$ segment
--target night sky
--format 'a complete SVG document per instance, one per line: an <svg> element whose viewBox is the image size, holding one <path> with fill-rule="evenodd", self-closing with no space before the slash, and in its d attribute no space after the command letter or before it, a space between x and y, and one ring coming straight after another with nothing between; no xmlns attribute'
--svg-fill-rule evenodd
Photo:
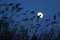
<svg viewBox="0 0 60 40"><path fill-rule="evenodd" d="M24 9L24 11L27 10L35 10L37 12L43 12L44 14L44 19L46 17L50 17L54 14L55 14L60 11L60 0L12 0L14 1L10 0L9 1L7 0L2 1L4 0L0 0L2 3L7 2L7 3L12 2L17 3L15 2L19 2L23 4L22 5Z"/></svg>
<svg viewBox="0 0 60 40"><path fill-rule="evenodd" d="M1 4L0 5L2 5L3 4L6 3L6 4L9 4L9 3L14 3L15 5L16 3L21 3L21 6L23 9L20 12L14 12L15 14L13 15L13 18L12 18L15 21L14 24L17 22L19 23L20 22L21 25L24 25L25 28L28 28L29 31L28 31L28 35L30 35L32 37L37 28L38 31L36 32L37 35L39 35L39 33L41 34L41 33L44 33L42 30L44 30L45 31L47 29L49 33L49 31L52 28L52 25L50 25L51 23L53 24L52 21L53 21L53 17L56 14L57 17L56 17L56 20L59 23L57 24L59 27L55 29L60 29L60 15L58 16L57 14L58 14L58 12L60 12L60 0L0 0L0 2ZM35 21L37 20L37 14L38 12L42 12L44 16L43 16L43 18L39 18L39 21L38 22ZM36 16L36 18L33 19L33 21L28 20L28 21L24 21L22 20L24 17L30 18L34 16ZM36 25L37 23L43 26L38 28L37 27L34 29L31 28L31 23L33 26ZM17 31L16 32L18 35L20 28L19 28L19 25L16 27L17 28ZM8 17L11 16L11 13L12 13L11 10L9 9L10 10L8 15ZM10 29L9 30L12 30L13 28L12 24L9 26ZM49 21L49 23L45 22L45 19L50 19L50 21L48 20ZM34 11L35 14L31 14L31 11ZM23 13L26 13L26 16L23 16ZM45 28L46 24L48 27ZM1 14L0 14L0 19L1 19ZM1 9L5 7L0 8ZM56 31L56 33L58 32ZM47 24L49 24L47 25ZM26 12L27 12L27 13ZM18 16L17 15L18 15ZM26 19L27 20L27 19ZM48 25L49 25L49 26ZM39 37L39 36L38 37Z"/></svg>

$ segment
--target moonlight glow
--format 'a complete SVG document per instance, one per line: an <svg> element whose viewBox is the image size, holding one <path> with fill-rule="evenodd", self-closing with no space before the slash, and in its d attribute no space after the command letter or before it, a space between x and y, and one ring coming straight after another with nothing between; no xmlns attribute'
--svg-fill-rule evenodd
<svg viewBox="0 0 60 40"><path fill-rule="evenodd" d="M43 18L43 13L42 12L38 12L37 15L38 16L40 17L38 18Z"/></svg>

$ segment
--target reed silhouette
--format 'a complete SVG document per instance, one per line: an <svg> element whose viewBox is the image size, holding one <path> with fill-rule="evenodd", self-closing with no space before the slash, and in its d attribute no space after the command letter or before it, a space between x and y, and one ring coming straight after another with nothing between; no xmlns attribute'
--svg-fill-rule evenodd
<svg viewBox="0 0 60 40"><path fill-rule="evenodd" d="M32 11L31 12L28 10L25 13L22 13L22 16L24 15L24 17L22 18L22 21L16 21L14 20L14 17L17 13L20 13L22 9L23 10L23 7L21 7L21 3L16 3L15 5L14 3L9 3L9 4L5 3L0 5L1 6L5 8L0 9L0 15L3 15L0 17L0 40L60 40L60 30L56 30L56 29L59 29L58 27L60 26L58 24L59 22L56 20L60 16L60 12L58 12L58 14L53 15L53 20L51 21L50 17L49 19L43 19L44 22L41 22L42 20L39 20L40 19L39 16L34 16L35 13L35 11ZM27 17L28 14L26 14L26 13L30 13L33 14L31 18ZM29 25L27 24L27 26L25 24L22 24L23 21L25 23L26 20L28 23L31 22L31 24L30 24ZM37 21L36 22L35 26L34 24L32 24L35 21L35 17ZM33 32L33 35L31 34L30 36L29 33L31 33L31 31L35 31ZM41 25L42 23L44 24L44 26L43 25ZM10 16L7 15L12 14ZM19 17L20 16L20 14L17 17ZM31 29L31 27L35 29ZM31 22L31 20L34 20ZM26 28L26 27L29 27L29 28ZM28 30L31 29L31 31ZM41 32L38 32L38 31L41 31ZM37 35L37 32L38 32L38 35ZM41 23L38 22L40 21ZM46 24L43 23L45 22ZM47 29L49 29L48 31ZM58 17L57 16L58 15ZM55 28L57 28L55 29ZM58 31L56 32L56 31ZM56 36L56 35L58 35ZM20 17L21 18L21 17ZM17 20L17 19L16 19ZM50 21L51 21L51 22ZM32 24L32 25L31 25ZM57 25L58 25L58 26ZM49 28L50 28L50 29ZM38 29L39 29L39 30ZM41 30L40 29L41 29ZM58 33L57 33L58 32ZM31 37L32 36L32 37Z"/></svg>

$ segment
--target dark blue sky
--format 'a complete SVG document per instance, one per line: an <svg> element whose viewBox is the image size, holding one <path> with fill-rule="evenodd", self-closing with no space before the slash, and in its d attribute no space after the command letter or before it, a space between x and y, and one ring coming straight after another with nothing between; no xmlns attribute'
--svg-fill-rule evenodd
<svg viewBox="0 0 60 40"><path fill-rule="evenodd" d="M44 17L49 17L55 14L60 11L60 0L12 0L14 1L10 0L3 0L5 1L1 0L2 3L7 2L7 3L12 2L16 3L17 2L21 2L22 4L23 9L24 7L24 11L27 10L35 10L36 12L40 12L40 11L44 13Z"/></svg>
<svg viewBox="0 0 60 40"><path fill-rule="evenodd" d="M18 2L22 4L23 10L20 12L24 12L23 13L27 11L25 10L33 11L31 10L35 10L36 14L35 15L39 12L43 12L44 16L43 19L50 18L52 19L52 16L57 13L60 12L60 0L0 0L0 1L2 4L5 3L10 3L8 2L12 3L10 2L17 3ZM21 20L19 19L23 17L21 17L22 15L19 17L18 16L17 20ZM28 14L27 18L29 16L30 18L31 14L30 17ZM16 20L16 16L15 19ZM35 23L35 22L34 21L34 23Z"/></svg>
<svg viewBox="0 0 60 40"><path fill-rule="evenodd" d="M36 13L36 15L38 12L43 12L44 15L44 18L43 19L45 19L45 18L51 18L52 19L52 16L57 13L60 12L60 0L0 0L1 3L9 3L10 2L10 3L13 2L14 3L20 2L22 4L23 10L21 12L25 12L26 10L29 10L29 11L35 10ZM23 18L21 14L18 18L17 17L15 17L15 20L19 20L20 21L21 18ZM30 25L31 22L28 23L28 20L27 23L22 22L22 24L27 24L27 25L24 25L28 27ZM31 23L36 24L36 22L35 21ZM43 22L43 26L44 26L44 24L47 24L47 23ZM29 17L31 17L31 15L29 15L27 17L29 16ZM44 27L40 28L43 29ZM60 25L60 24L57 24ZM16 16L16 15L15 15ZM58 20L59 20L59 19ZM29 27L30 28L30 27ZM39 29L40 30L40 29Z"/></svg>

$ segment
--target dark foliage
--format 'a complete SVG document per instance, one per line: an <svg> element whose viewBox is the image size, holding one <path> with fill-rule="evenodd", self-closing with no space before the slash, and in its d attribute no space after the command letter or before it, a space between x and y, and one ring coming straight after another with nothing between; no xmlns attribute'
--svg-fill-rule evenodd
<svg viewBox="0 0 60 40"><path fill-rule="evenodd" d="M39 32L38 37L37 34L36 34L39 28L42 28L42 26L41 23L38 23L39 22L38 20L40 19L39 16L37 16L37 21L36 21L37 23L34 26L33 25L31 25L32 26L32 29L34 27L35 30L34 31L33 35L32 35L32 37L29 36L28 32L30 33L31 31L29 32L29 29L24 27L26 27L26 25L21 25L21 23L24 21L25 22L25 21L30 21L33 20L32 22L34 21L34 18L36 18L36 16L33 16L30 19L29 18L26 18L24 17L23 20L21 22L16 22L13 20L14 15L16 14L17 12L21 12L21 10L24 9L21 7L21 3L16 3L17 4L9 3L9 4L4 3L3 5L0 5L0 6L5 6L5 9L4 9L3 8L0 10L0 16L2 14L3 16L0 18L0 40L60 40L60 30L58 30L58 33L55 33L56 29L54 29L57 24L57 23L60 23L56 21L56 19L57 17L56 16L57 14L54 15L53 17L53 21L51 21L51 19L46 19L44 20L47 24L44 25L45 28L41 32ZM9 10L11 9L11 16L9 17L6 15L5 14L7 14L6 12L8 11L8 14L9 14ZM28 16L25 14L29 12L29 10L26 11L25 13L23 13L24 16ZM30 13L32 14L35 14L35 11L31 11ZM51 29L49 29L49 32L47 32L48 30L47 30L50 25ZM60 12L58 12L58 15L60 15ZM55 34L59 35L56 37ZM28 25L29 28L30 26ZM14 12L16 12L14 13ZM10 27L10 26L12 26ZM56 27L56 28L58 28ZM51 22L50 21L51 21ZM28 22L29 23L29 22ZM43 23L44 24L44 23ZM47 28L47 29L46 29ZM46 29L46 30L45 30ZM33 30L32 30L33 31Z"/></svg>

